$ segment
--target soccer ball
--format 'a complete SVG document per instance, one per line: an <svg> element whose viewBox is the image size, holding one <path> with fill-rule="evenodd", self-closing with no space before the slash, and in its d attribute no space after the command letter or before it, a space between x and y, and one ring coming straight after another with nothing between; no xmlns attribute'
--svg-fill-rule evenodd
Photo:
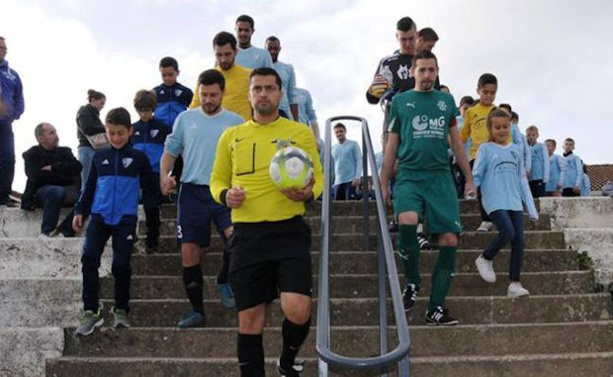
<svg viewBox="0 0 613 377"><path fill-rule="evenodd" d="M299 189L306 187L313 177L314 168L314 164L310 156L303 150L297 147L290 146L279 149L273 157L270 164L269 171L270 176L274 184L280 189L298 188Z"/></svg>

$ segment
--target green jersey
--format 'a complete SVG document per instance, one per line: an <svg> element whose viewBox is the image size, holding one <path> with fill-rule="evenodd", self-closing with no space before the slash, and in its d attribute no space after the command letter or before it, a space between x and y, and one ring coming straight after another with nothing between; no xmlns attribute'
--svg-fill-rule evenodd
<svg viewBox="0 0 613 377"><path fill-rule="evenodd" d="M396 95L392 102L390 116L389 131L399 134L399 144L397 154L399 165L399 173L406 171L417 171L449 170L448 143L449 128L456 126L456 118L459 114L452 95L435 90L428 92L420 92L411 90Z"/></svg>

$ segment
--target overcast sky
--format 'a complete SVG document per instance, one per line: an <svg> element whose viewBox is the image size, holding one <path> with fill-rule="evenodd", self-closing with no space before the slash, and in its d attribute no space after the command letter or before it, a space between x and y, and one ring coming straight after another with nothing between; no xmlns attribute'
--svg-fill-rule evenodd
<svg viewBox="0 0 613 377"><path fill-rule="evenodd" d="M13 126L16 137L16 176L13 189L22 191L25 183L21 153L36 143L32 131L37 123L47 121L57 126L61 145L71 146L75 155L77 146L75 116L78 108L86 102L86 90L93 88L107 94L107 105L102 114L114 107L125 106L135 116L131 100L138 89L156 87L161 81L158 70L159 59L167 54L178 59L181 71L179 81L192 88L201 70L213 68L212 37L221 30L233 32L235 18L241 14L250 14L256 21L252 44L262 47L267 36L276 35L283 45L280 60L293 64L297 74L297 84L311 91L321 125L331 116L346 114L362 116L368 120L374 135L379 134L382 118L380 107L367 104L364 94L380 59L398 48L394 35L396 21L403 16L411 16L420 28L428 26L435 29L441 38L434 50L439 59L441 82L450 87L457 101L464 95L476 95L476 83L480 73L491 72L498 76L499 88L496 103L509 102L519 114L521 129L533 124L540 128L541 141L552 137L560 142L569 135L576 140L576 153L588 164L613 163L613 133L608 113L613 103L613 24L609 21L613 11L613 2L605 0L457 0L390 1L311 0L307 1L269 0L234 1L230 0L0 0L0 35L6 38L9 49L7 60L20 75L24 84L26 112ZM349 138L359 139L358 128L349 130ZM381 148L375 135L376 149Z"/></svg>

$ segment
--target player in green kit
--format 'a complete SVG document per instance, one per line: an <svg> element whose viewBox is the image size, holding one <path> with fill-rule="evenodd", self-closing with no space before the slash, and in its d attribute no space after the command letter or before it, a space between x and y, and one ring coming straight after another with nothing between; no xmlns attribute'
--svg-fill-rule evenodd
<svg viewBox="0 0 613 377"><path fill-rule="evenodd" d="M459 166L466 177L465 196L473 196L476 191L467 159L456 125L457 110L453 96L433 89L438 73L438 64L435 55L428 51L421 51L413 57L411 72L415 80L415 89L398 94L394 97L390 112L389 134L384 157L381 181L382 190L387 203L391 204L388 186L395 160L398 159L398 171L395 184L393 206L399 222L398 249L407 283L403 296L405 311L410 311L414 306L420 287L419 255L420 249L417 240L417 224L426 217L430 233L438 235L439 255L432 276L432 288L425 322L434 325L454 325L460 323L444 308L444 302L450 288L455 272L455 258L461 229L457 193L449 169L447 148L449 136Z"/></svg>

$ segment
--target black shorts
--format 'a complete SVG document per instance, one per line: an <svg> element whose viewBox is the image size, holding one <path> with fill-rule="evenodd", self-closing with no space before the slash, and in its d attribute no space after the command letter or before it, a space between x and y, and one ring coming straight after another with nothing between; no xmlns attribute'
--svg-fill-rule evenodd
<svg viewBox="0 0 613 377"><path fill-rule="evenodd" d="M311 229L304 221L300 215L288 220L276 222L246 223L234 223L234 231L228 243L231 256L229 275L229 281L235 297L236 309L240 311L254 307L263 303L269 303L278 297L279 292L289 292L312 296L312 278L310 249L311 243Z"/></svg>

